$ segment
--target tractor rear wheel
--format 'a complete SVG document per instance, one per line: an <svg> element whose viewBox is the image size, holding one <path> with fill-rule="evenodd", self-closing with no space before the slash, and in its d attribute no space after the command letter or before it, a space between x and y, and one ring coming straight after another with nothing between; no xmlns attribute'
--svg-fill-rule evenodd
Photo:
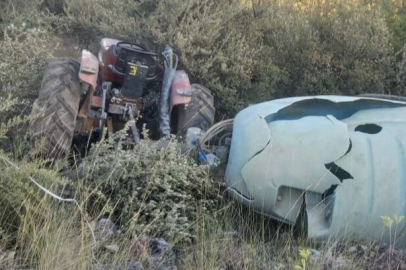
<svg viewBox="0 0 406 270"><path fill-rule="evenodd" d="M188 128L193 127L197 127L205 131L209 129L213 125L215 112L214 102L214 98L211 94L210 90L198 84L192 84L192 93L191 101L188 105L177 106L173 109L171 118L173 125L173 132L177 135L184 136Z"/></svg>
<svg viewBox="0 0 406 270"><path fill-rule="evenodd" d="M38 98L35 102L31 114L34 119L30 127L31 140L37 144L40 142L40 153L52 158L56 158L69 152L72 142L79 106L81 94L79 75L80 64L76 61L65 59L54 59L49 62L46 68Z"/></svg>

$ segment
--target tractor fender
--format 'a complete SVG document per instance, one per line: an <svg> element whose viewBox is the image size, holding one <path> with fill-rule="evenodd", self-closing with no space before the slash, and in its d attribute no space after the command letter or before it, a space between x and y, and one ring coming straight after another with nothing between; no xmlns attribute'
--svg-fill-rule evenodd
<svg viewBox="0 0 406 270"><path fill-rule="evenodd" d="M80 80L87 83L92 86L92 90L94 91L96 89L98 76L99 68L99 63L98 58L89 51L83 49L82 54L80 68L79 76Z"/></svg>
<svg viewBox="0 0 406 270"><path fill-rule="evenodd" d="M84 119L87 119L87 114L89 110L92 103L94 103L93 98L94 100L93 94L97 86L98 77L99 69L99 63L98 58L89 51L85 50L82 50L82 54L80 67L79 74L79 78L81 81L90 85L89 90L86 95L80 107L78 116Z"/></svg>
<svg viewBox="0 0 406 270"><path fill-rule="evenodd" d="M171 88L170 101L170 112L172 112L173 107L179 105L183 105L187 104L191 102L192 88L190 83L189 78L186 72L182 70L179 70L175 72L175 73Z"/></svg>

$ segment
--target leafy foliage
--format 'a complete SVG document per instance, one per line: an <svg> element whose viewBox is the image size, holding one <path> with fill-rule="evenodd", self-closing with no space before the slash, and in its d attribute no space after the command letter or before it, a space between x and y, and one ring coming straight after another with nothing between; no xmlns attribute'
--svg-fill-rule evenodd
<svg viewBox="0 0 406 270"><path fill-rule="evenodd" d="M160 236L168 240L188 241L194 238L195 223L203 212L211 213L214 217L216 208L220 197L218 186L208 175L206 168L196 165L188 156L179 153L178 145L174 142L170 142L168 146L164 148L160 145L165 142L154 143L148 140L144 140L132 149L125 149L113 142L103 142L94 147L92 153L82 161L73 174L83 179L90 185L101 190L103 196L93 200L97 202L91 206L92 211L100 211L97 205L107 209L112 209L111 214L126 228L138 235L143 234ZM106 207L107 202L111 207ZM102 199L108 197L108 201Z"/></svg>
<svg viewBox="0 0 406 270"><path fill-rule="evenodd" d="M403 50L403 47L406 41L406 16L406 0L382 0L378 2L372 0L371 3L368 3L368 9L380 9L381 13L386 20L386 23L391 34L391 42L394 47L396 52Z"/></svg>
<svg viewBox="0 0 406 270"><path fill-rule="evenodd" d="M49 32L40 28L29 28L25 25L18 26L11 24L4 29L0 43L0 53L3 57L0 67L0 93L4 96L10 94L21 99L34 96L39 89L43 70L47 61L51 56L52 50L48 46Z"/></svg>
<svg viewBox="0 0 406 270"><path fill-rule="evenodd" d="M286 1L282 7L272 9L260 25L264 36L264 50L268 52L269 58L280 71L280 75L277 79L275 94L278 97L328 94L355 95L366 92L381 93L390 91L391 81L394 75L393 54L389 33L386 27L385 22L376 11L367 9L361 2L353 1L315 1L310 0L297 2Z"/></svg>
<svg viewBox="0 0 406 270"><path fill-rule="evenodd" d="M2 59L0 66L0 141L2 150L0 156L12 159L12 155L21 156L22 145L26 145L25 132L29 119L28 115L30 102L36 94L40 84L42 71L47 60L51 55L51 51L47 47L48 32L41 29L30 28L26 25L15 26L11 24L3 29L0 41L0 52ZM23 213L23 203L39 201L38 194L24 177L0 158L0 168L2 172L0 179L0 193L3 194L0 204L2 222L0 222L0 231L7 232L18 230ZM50 173L53 177L48 176L44 179L55 179L57 172L42 170L38 164L29 162L21 170L27 174L39 175L43 177ZM8 234L4 233L4 237Z"/></svg>
<svg viewBox="0 0 406 270"><path fill-rule="evenodd" d="M41 83L42 73L47 61L52 55L52 50L47 44L49 36L48 31L40 28L29 28L25 24L18 26L10 23L3 31L0 41L0 53L2 56L2 61L0 64L0 142L4 143L1 147L16 152L21 150L15 146L10 145L23 143L27 124L29 119L30 105L36 96Z"/></svg>

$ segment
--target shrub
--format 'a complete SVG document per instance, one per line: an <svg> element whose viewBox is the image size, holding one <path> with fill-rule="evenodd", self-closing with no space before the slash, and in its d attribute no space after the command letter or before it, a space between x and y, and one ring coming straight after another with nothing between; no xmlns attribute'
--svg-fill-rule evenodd
<svg viewBox="0 0 406 270"><path fill-rule="evenodd" d="M268 14L259 25L264 36L264 49L268 54L268 58L280 71L280 77L277 78L275 96L280 97L302 95L335 94L354 95L367 92L381 93L389 91L390 84L394 74L393 53L388 31L384 20L376 10L369 10L359 1L310 1L278 1L278 7L270 9Z"/></svg>
<svg viewBox="0 0 406 270"><path fill-rule="evenodd" d="M219 194L218 187L208 175L206 168L197 166L187 155L180 154L175 142L171 142L165 149L161 149L160 143L154 143L145 139L132 149L126 150L116 146L111 142L103 142L94 147L91 153L83 160L72 174L79 177L89 185L101 190L103 195L99 198L93 198L94 203L90 205L91 212L101 213L101 208L107 209L106 204L110 203L112 212L104 214L111 214L125 228L138 235L143 234L163 237L168 241L178 240L183 241L188 241L194 238L195 223L202 212L206 211L214 216Z"/></svg>
<svg viewBox="0 0 406 270"><path fill-rule="evenodd" d="M261 42L256 33L250 30L250 19L241 5L232 1L219 1L206 0L185 2L167 1L160 1L155 10L147 19L151 29L159 44L170 43L176 47L180 55L184 67L194 80L206 85L215 94L217 111L222 115L234 113L246 105L246 101L239 98L240 92L244 91L254 75L255 68L258 63L258 54L261 48Z"/></svg>
<svg viewBox="0 0 406 270"><path fill-rule="evenodd" d="M3 31L0 41L0 55L2 55L2 61L0 65L0 140L2 148L19 153L21 144L26 142L24 138L32 102L37 97L38 89L40 88L42 75L46 62L52 55L52 50L48 44L49 32L39 28L29 28L25 25L16 26L10 23ZM16 148L16 144L20 145Z"/></svg>
<svg viewBox="0 0 406 270"><path fill-rule="evenodd" d="M13 24L20 27L23 23L29 27L48 26L49 20L48 16L44 15L48 12L43 9L45 0L32 0L28 1L24 0L2 0L0 3L0 28L4 28L11 24Z"/></svg>
<svg viewBox="0 0 406 270"><path fill-rule="evenodd" d="M21 157L23 147L27 146L25 131L29 119L30 105L36 95L40 85L42 72L46 62L51 55L52 50L47 47L48 31L36 28L29 28L25 25L16 26L11 24L4 28L0 42L0 54L2 58L0 65L0 141L1 145L0 156L12 159L12 155ZM34 202L38 200L38 194L26 178L0 159L0 167L2 174L0 181L0 192L2 196L0 203L0 230L7 232L17 230L23 214L23 204L29 201ZM48 176L44 179L55 181L55 172L41 170L39 164L27 162L22 170L29 174L36 174L43 177L48 173L52 173L53 177ZM2 151L7 149L7 153Z"/></svg>
<svg viewBox="0 0 406 270"><path fill-rule="evenodd" d="M2 96L10 94L21 99L35 97L40 86L42 75L46 62L52 55L52 49L48 45L49 33L45 30L38 28L28 28L26 25L18 26L11 24L4 29L2 38L0 41L0 53L3 57L0 66L0 92Z"/></svg>
<svg viewBox="0 0 406 270"><path fill-rule="evenodd" d="M381 0L376 3L372 1L368 4L368 8L371 9L375 8L380 10L385 19L386 19L387 25L391 35L391 42L394 47L395 52L399 53L403 48L403 47L406 42L406 0Z"/></svg>

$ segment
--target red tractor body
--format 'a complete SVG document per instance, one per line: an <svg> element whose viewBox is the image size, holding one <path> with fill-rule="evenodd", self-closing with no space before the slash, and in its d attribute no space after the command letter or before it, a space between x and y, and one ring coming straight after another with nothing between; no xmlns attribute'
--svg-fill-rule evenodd
<svg viewBox="0 0 406 270"><path fill-rule="evenodd" d="M188 75L183 71L176 71L178 57L168 45L162 54L165 68L162 79L158 72L158 64L160 60L160 55L149 51L140 45L113 39L105 38L100 41L100 49L97 57L87 50L83 50L80 65L71 60L57 59L51 61L45 73L40 96L37 101L38 105L45 106L44 115L35 121L32 130L32 137L42 136L48 139L52 148L65 151L69 151L74 136L87 136L97 134L98 139L102 138L106 132L110 135L121 129L130 121L131 132L129 132L128 141L136 144L142 138L139 131L145 124L150 132L151 138L158 139L171 133L177 135L184 135L188 127L198 127L202 129L207 129L212 125L214 118L213 98L209 90L197 84L190 84ZM50 124L61 124L60 128L55 130ZM49 122L50 114L54 119Z"/></svg>
<svg viewBox="0 0 406 270"><path fill-rule="evenodd" d="M128 50L124 56L120 55L120 51L125 49L117 49L117 45L122 43L118 40L105 38L101 40L98 58L89 51L83 50L80 68L79 78L90 86L87 94L80 107L79 113L80 121L77 122L76 131L82 133L87 133L100 126L100 121L107 121L108 132L114 132L122 127L114 118L120 122L125 122L129 119L126 116L126 109L131 108L134 117L138 117L142 111L150 105L143 101L143 93L144 82L156 79L156 63L155 58L159 55L152 53L138 55L135 51ZM171 87L171 91L169 103L170 107L169 114L172 110L173 106L186 105L191 101L191 86L187 74L182 71L177 71ZM100 96L94 93L105 83L111 83L105 94L104 101L102 92ZM95 111L100 111L104 105L109 117L100 120L101 116L93 113ZM134 76L134 79L127 88L123 89L126 82L130 81ZM131 44L129 47L134 46L146 52L146 50L138 45ZM141 80L136 80L138 73L141 73ZM126 58L130 58L131 64L126 63ZM145 64L151 64L146 67ZM137 94L134 90L138 90Z"/></svg>

